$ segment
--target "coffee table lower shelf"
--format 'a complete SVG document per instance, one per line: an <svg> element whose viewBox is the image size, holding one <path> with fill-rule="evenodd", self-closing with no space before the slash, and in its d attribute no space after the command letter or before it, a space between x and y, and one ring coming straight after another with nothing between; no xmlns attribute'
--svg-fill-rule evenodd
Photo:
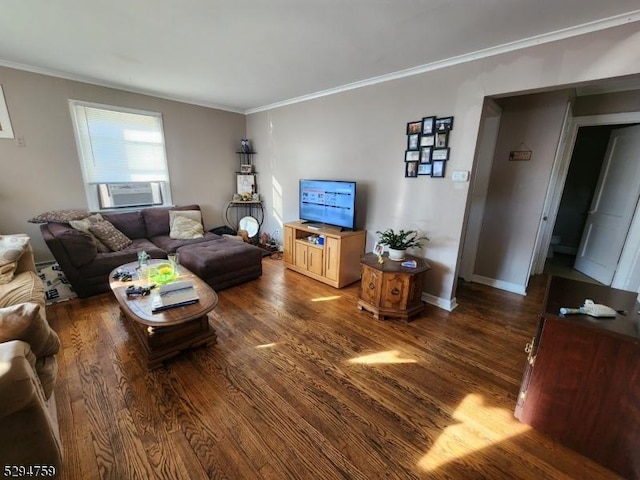
<svg viewBox="0 0 640 480"><path fill-rule="evenodd" d="M215 330L210 326L208 314L200 318L175 325L163 327L151 327L129 318L123 311L123 316L127 318L147 357L147 365L150 370L160 367L164 361L173 357L185 350L201 346L215 344L217 340Z"/></svg>

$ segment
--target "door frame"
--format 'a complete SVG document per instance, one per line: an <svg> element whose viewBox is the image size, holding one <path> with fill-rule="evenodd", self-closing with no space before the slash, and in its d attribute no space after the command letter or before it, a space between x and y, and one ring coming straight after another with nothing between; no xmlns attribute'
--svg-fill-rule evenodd
<svg viewBox="0 0 640 480"><path fill-rule="evenodd" d="M460 257L458 264L459 268L456 278L460 277L466 281L472 281L475 271L475 265L480 233L489 184L501 121L502 109L493 99L486 97L483 105L483 109L479 131L479 142L477 146L471 182L471 187L466 210L468 217L465 221L465 227Z"/></svg>
<svg viewBox="0 0 640 480"><path fill-rule="evenodd" d="M619 113L571 117L571 101L568 106L567 121L561 137L552 171L541 217L529 275L543 273L546 256L550 243L554 225L556 221L561 199L579 128L590 126L633 124L640 123L640 111ZM637 222L640 213L637 207L632 222ZM640 241L637 247L636 256L640 255ZM615 272L613 284L617 283ZM623 249L627 248L626 241Z"/></svg>

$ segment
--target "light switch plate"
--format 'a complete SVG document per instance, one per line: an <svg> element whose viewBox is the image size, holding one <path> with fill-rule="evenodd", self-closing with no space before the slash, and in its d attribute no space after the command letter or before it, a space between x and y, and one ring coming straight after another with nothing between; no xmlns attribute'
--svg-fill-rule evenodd
<svg viewBox="0 0 640 480"><path fill-rule="evenodd" d="M452 180L455 182L467 182L469 179L469 172L467 171L454 171L452 175Z"/></svg>

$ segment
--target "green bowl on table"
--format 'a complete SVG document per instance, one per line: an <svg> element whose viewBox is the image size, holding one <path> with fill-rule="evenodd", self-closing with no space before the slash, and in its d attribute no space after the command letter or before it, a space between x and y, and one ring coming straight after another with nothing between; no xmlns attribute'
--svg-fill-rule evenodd
<svg viewBox="0 0 640 480"><path fill-rule="evenodd" d="M165 264L160 264L153 267L154 273L150 276L153 282L159 285L163 285L169 283L178 277L177 276L173 266L167 263Z"/></svg>

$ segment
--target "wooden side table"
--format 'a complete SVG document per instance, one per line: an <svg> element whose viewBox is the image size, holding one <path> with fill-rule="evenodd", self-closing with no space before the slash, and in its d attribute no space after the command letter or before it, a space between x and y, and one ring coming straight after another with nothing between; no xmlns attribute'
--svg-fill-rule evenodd
<svg viewBox="0 0 640 480"><path fill-rule="evenodd" d="M416 260L417 267L403 267L400 261L391 261L385 253L383 257L383 264L379 263L377 255L373 253L367 253L361 257L361 266L362 272L360 296L357 306L359 310L371 311L376 319L385 319L385 317L394 317L407 320L411 317L424 311L425 305L421 298L423 282L423 274L431 268L425 259L418 257L407 255L405 260Z"/></svg>

